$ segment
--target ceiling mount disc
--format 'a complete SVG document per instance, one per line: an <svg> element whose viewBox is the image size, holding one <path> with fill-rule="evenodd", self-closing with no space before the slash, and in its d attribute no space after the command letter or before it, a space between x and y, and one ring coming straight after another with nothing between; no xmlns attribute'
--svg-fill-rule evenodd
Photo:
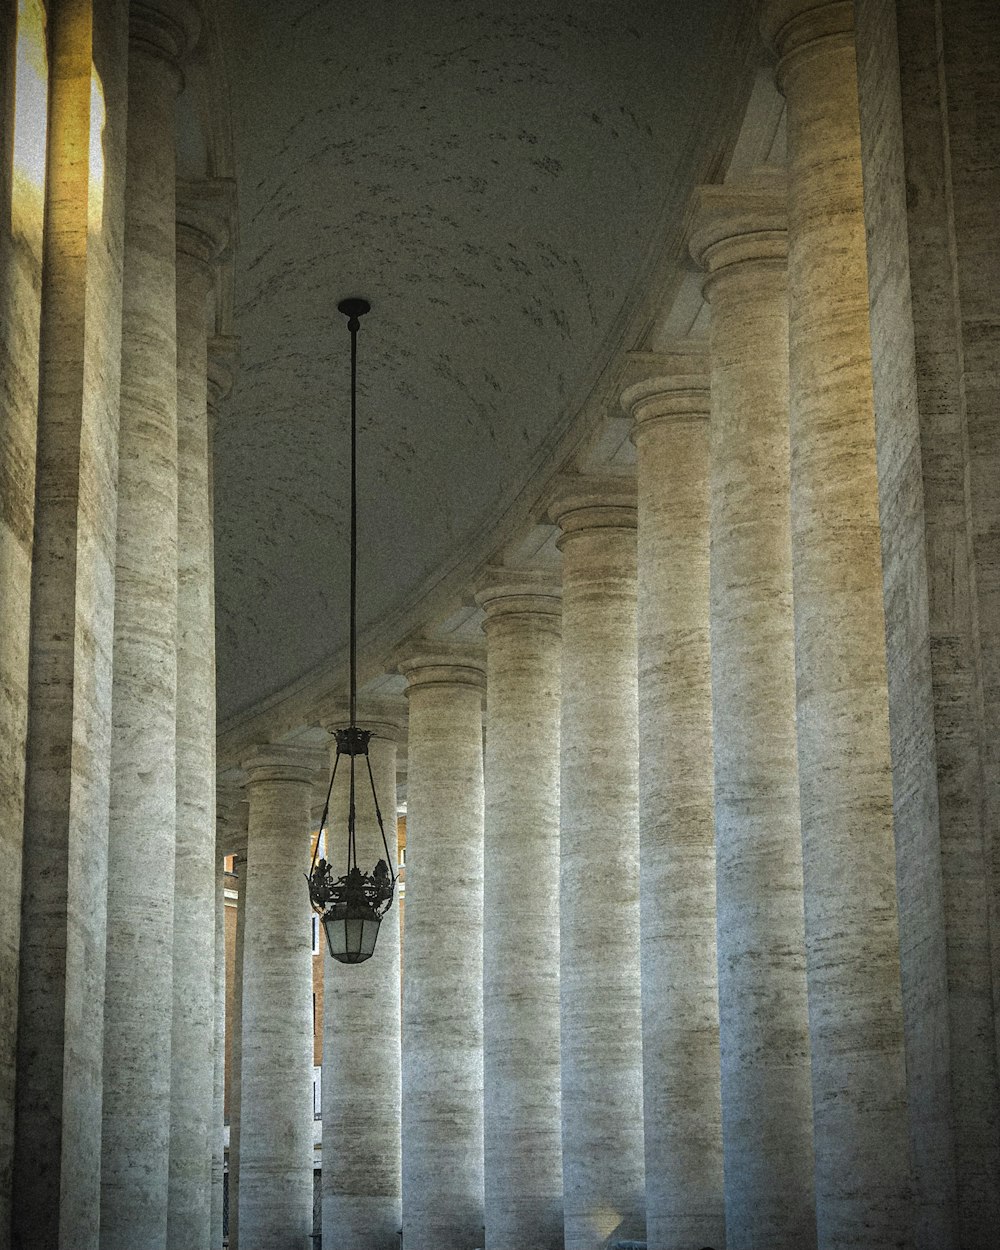
<svg viewBox="0 0 1000 1250"><path fill-rule="evenodd" d="M366 314L370 311L371 307L370 303L366 299L358 297L350 297L340 301L337 306L339 312L346 316L351 318L360 317Z"/></svg>

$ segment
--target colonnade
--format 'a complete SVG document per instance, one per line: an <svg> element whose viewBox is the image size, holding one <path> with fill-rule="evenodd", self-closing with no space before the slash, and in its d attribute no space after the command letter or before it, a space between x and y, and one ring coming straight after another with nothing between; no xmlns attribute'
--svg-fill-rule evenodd
<svg viewBox="0 0 1000 1250"><path fill-rule="evenodd" d="M2 1243L20 1247L221 1246L223 1174L221 1032L223 947L216 910L214 588L209 404L224 390L229 340L214 338L214 266L231 239L232 186L223 180L182 183L177 178L174 111L185 59L199 38L200 8L186 0L127 4L52 5L37 54L48 69L47 181L14 196L36 192L40 238L36 475L16 496L33 531L29 623L21 862L17 906L4 913L20 925L19 976L3 983L17 988L16 1103L4 1099ZM16 354L5 361L5 377L31 364Z"/></svg>
<svg viewBox="0 0 1000 1250"><path fill-rule="evenodd" d="M887 613L886 468L878 422L854 14L851 3L766 0L762 16L787 104L788 166L698 190L689 247L704 272L711 336L635 354L616 402L633 419L636 475L562 475L546 512L559 531L560 570L493 567L476 584L486 648L424 640L399 656L408 699L408 855L402 1009L393 911L371 963L346 971L325 960L322 1212L324 1245L381 1250L438 1246L596 1250L613 1238L644 1237L657 1250L866 1245L986 1250L995 1234L1000 1173L996 1026L990 991L995 880L980 838L969 877L941 832L937 864L907 860L911 800L899 744L906 713L886 640L900 635ZM222 1245L222 883L215 834L210 408L223 388L205 314L213 267L229 237L227 193L214 184L177 186L172 121L179 69L197 33L198 11L184 0L132 3L128 59L121 5L94 1L83 31L71 5L53 17L50 148L45 268L36 271L38 336L37 479L17 473L3 591L31 602L30 627L2 650L25 765L19 926L3 911L5 968L19 967L15 1106L0 1135L13 1177L10 1222L19 1248ZM309 910L304 883L315 788L329 761L317 750L275 741L246 754L247 846L241 857L230 1103L229 1246L305 1250L313 1223ZM974 953L967 968L949 954L940 1046L928 1045L916 1002L930 944ZM369 707L372 769L391 826L399 724ZM91 62L101 76L107 123L101 171L73 163L81 129L93 130ZM32 291L30 240L3 283ZM17 463L30 458L30 437L18 426Z"/></svg>
<svg viewBox="0 0 1000 1250"><path fill-rule="evenodd" d="M711 337L639 356L621 402L634 421L636 480L565 477L549 510L561 533L561 575L504 567L489 572L476 595L486 614L486 752L480 753L481 654L434 651L404 659L410 700L400 1219L406 1244L528 1245L590 1248L644 1232L649 1246L937 1245L950 1220L949 1245L990 1245L990 1201L960 1212L954 1193L996 1172L996 1067L955 1051L953 1065L979 1074L979 1144L944 1134L936 1143L958 1178L949 1211L925 1211L938 1179L913 1166L929 1111L918 1060L906 1051L903 986L914 951L901 944L890 703L860 145L850 5L765 6L788 105L789 165L697 191L689 238L710 305Z"/></svg>
<svg viewBox="0 0 1000 1250"><path fill-rule="evenodd" d="M697 190L689 246L703 273L711 334L637 354L619 402L633 420L637 476L564 476L553 490L547 513L560 532L561 569L491 568L478 587L487 647L456 652L431 643L402 660L409 696L407 896L403 987L401 1221L405 1245L598 1246L643 1235L651 1247L988 1246L996 1232L982 1177L1000 1180L994 1119L997 1096L994 1021L973 1049L956 1017L949 1079L982 1099L974 1130L963 1094L944 1128L928 1084L920 1018L905 1012L903 992L927 959L913 933L945 947L955 924L965 933L981 891L941 901L941 929L930 912L909 913L916 874L928 896L937 866L899 862L909 795L893 794L904 769L890 747L904 713L890 679L882 526L859 123L850 4L764 6L788 111L788 164ZM323 1088L347 1075L342 1059L330 1056ZM356 1125L355 1145L370 1155L374 1142ZM483 686L487 707L485 756L480 743ZM332 1216L323 1233L341 1245Z"/></svg>

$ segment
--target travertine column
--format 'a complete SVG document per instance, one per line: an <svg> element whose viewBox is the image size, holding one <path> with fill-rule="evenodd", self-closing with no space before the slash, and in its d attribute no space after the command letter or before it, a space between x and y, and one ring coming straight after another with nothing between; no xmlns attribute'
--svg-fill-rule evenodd
<svg viewBox="0 0 1000 1250"><path fill-rule="evenodd" d="M230 1051L231 1058L229 1078L229 1105L228 1218L229 1244L230 1250L239 1250L239 1211L241 1136L243 1005L246 904L248 869L246 856L235 855L234 860L234 871L237 881L237 905L234 962L234 982L232 1000L232 1033Z"/></svg>
<svg viewBox="0 0 1000 1250"><path fill-rule="evenodd" d="M658 1250L702 1244L721 1247L725 1239L720 1092L719 1024L716 952L716 872L714 838L709 629L709 364L699 344L647 361L651 376L627 390L622 403L635 419L634 438L638 451L639 561L638 625L643 1035L648 1242Z"/></svg>
<svg viewBox="0 0 1000 1250"><path fill-rule="evenodd" d="M262 747L247 761L249 813L243 968L240 1139L239 1239L242 1250L308 1250L313 1225L312 1060L312 971L310 905L304 875L308 870L313 781L324 762L322 754L285 746Z"/></svg>
<svg viewBox="0 0 1000 1250"><path fill-rule="evenodd" d="M764 27L779 52L778 79L788 104L790 412L798 738L813 1085L817 1220L820 1247L911 1244L913 1220L907 1128L884 617L853 20L852 4L772 0L764 5Z"/></svg>
<svg viewBox="0 0 1000 1250"><path fill-rule="evenodd" d="M216 1003L214 1104L211 1130L212 1164L211 1229L210 1250L221 1250L224 1224L225 1122L226 984L224 852L219 836L218 821L216 831ZM212 335L208 341L207 438L209 513L214 527L213 446L220 405L230 392L233 384L237 341L229 336ZM210 567L209 582L211 614L214 621L214 543L209 550ZM226 805L226 817L229 815L231 800ZM236 1242L232 1237L229 1244L235 1250Z"/></svg>
<svg viewBox="0 0 1000 1250"><path fill-rule="evenodd" d="M217 847L215 859L215 948L213 1046L213 1103L209 1131L211 1158L211 1185L209 1250L221 1250L223 1239L224 1149L225 1015L225 857Z"/></svg>
<svg viewBox="0 0 1000 1250"><path fill-rule="evenodd" d="M983 814L989 872L995 1046L1000 1059L1000 348L1000 310L996 299L1000 277L995 213L1000 187L997 135L1000 128L1000 77L996 69L1000 48L1000 25L996 6L987 0L940 5L942 50L937 61L949 127L947 138L958 301L961 306L963 397L967 423L969 500L979 648L982 727ZM992 1083L979 1062L979 1073L971 1072L955 1095L961 1103L959 1136L960 1203L976 1211L963 1221L963 1235L982 1241L997 1224L997 1123L983 1116L975 1128L970 1123ZM948 880L949 893L958 893L954 880ZM972 945L982 939L973 931Z"/></svg>
<svg viewBox="0 0 1000 1250"><path fill-rule="evenodd" d="M208 377L208 302L214 278L213 264L227 239L227 223L201 187L178 188L177 212L178 630L177 661L177 823L174 900L173 976L173 1017L171 1039L171 1110L167 1244L173 1250L207 1244L211 1228L216 974L215 683L213 564L213 530L210 506L207 393Z"/></svg>
<svg viewBox="0 0 1000 1250"><path fill-rule="evenodd" d="M644 1200L642 1058L639 947L638 741L636 643L636 515L634 486L627 478L603 482L568 478L550 511L560 528L563 557L563 643L561 717L561 868L560 901L561 1091L565 1245L568 1250L596 1250L617 1227L623 1235L642 1235Z"/></svg>
<svg viewBox="0 0 1000 1250"><path fill-rule="evenodd" d="M400 934L397 898L383 919L373 957L356 968L333 961L323 934L323 1018L322 1089L323 1148L322 1191L323 1244L331 1250L398 1250L401 1215L401 1117ZM358 723L376 733L369 745L369 758L389 848L392 871L396 870L396 744L400 727L391 720L362 717ZM356 759L357 862L365 872L385 857L363 756ZM338 875L345 870L349 778L347 757L339 767L331 800L326 853Z"/></svg>
<svg viewBox="0 0 1000 1250"><path fill-rule="evenodd" d="M43 249L47 74L47 51L44 10L41 4L6 4L0 14L0 621L0 894L0 1246L6 1247L11 1215L11 1182L14 1148L15 1084L26 750L29 695L29 654L39 370L39 343Z"/></svg>
<svg viewBox="0 0 1000 1250"><path fill-rule="evenodd" d="M488 715L485 762L484 956L484 1020L485 1223L490 1250L562 1249L563 1231L559 1024L559 819L561 619L559 594L550 575L495 569L484 582L476 599L486 611Z"/></svg>
<svg viewBox="0 0 1000 1250"><path fill-rule="evenodd" d="M23 890L12 1241L27 1250L63 1245L97 1250L99 1216L107 831L121 306L127 25L120 3L94 3L49 7L48 155L40 351L32 375L30 358L4 374L7 425L1 455L24 455L23 404L38 383L38 461L20 462L20 472L36 467L31 605L31 643L23 872L5 854L0 862L0 937L6 954L18 911L7 907L7 890ZM9 536L30 539L31 512L8 469L0 469L1 564L16 575L27 549L8 546ZM23 645L17 623L28 621L27 605L0 570L0 670ZM33 299L22 269L15 293L16 312L0 307L0 339L14 332L29 351ZM6 827L12 808L20 815L20 762L0 745L0 819ZM45 42L40 23L24 33L35 49L22 63L20 87L29 87ZM15 193L40 211L41 182L15 166ZM7 962L0 971L0 1028L14 1027ZM19 691L4 692L0 737L17 724ZM37 94L21 124L46 125ZM0 1170L8 1178L9 1155L0 1132ZM15 199L14 232L23 231L22 204ZM6 6L25 17L42 6ZM94 70L103 87L103 99L93 91ZM45 101L44 75L33 86ZM2 92L14 83L5 73Z"/></svg>
<svg viewBox="0 0 1000 1250"><path fill-rule="evenodd" d="M989 786L1000 787L1000 767L988 760L1000 734L983 728L985 675L1000 653L988 638L991 613L983 610L1000 585L978 554L977 498L984 487L995 499L1000 473L997 306L1000 266L991 209L1000 194L996 141L1000 119L1000 10L989 0L922 6L888 0L858 0L855 7L875 409L881 506L907 1074L919 1221L917 1245L935 1250L992 1248L1000 1221L1000 1115L993 994L1000 994L1000 964L991 965L991 941L999 951L1000 927L990 915L989 840L1000 823L987 812ZM995 502L982 515L1000 536L1000 506Z"/></svg>
<svg viewBox="0 0 1000 1250"><path fill-rule="evenodd" d="M797 757L788 426L787 189L783 173L761 171L744 184L702 187L698 195L691 251L709 273L704 289L711 306L711 629L720 1027L727 1250L765 1246L795 1250L816 1244L811 1094Z"/></svg>
<svg viewBox="0 0 1000 1250"><path fill-rule="evenodd" d="M484 666L478 655L435 650L409 656L399 666L408 679L409 716L407 794L407 877L403 1005L402 1114L402 1172L403 1240L408 1250L438 1250L442 1246L482 1246L483 1207L482 921L483 801L482 705Z"/></svg>
<svg viewBox="0 0 1000 1250"><path fill-rule="evenodd" d="M130 8L129 69L118 501L113 671L103 1116L101 1175L101 1250L134 1250L135 1245L164 1246L166 1237L170 1114L174 852L176 829L177 469L177 394L174 103L180 81L178 63L198 32L197 10L185 0L160 0L155 4L133 3Z"/></svg>

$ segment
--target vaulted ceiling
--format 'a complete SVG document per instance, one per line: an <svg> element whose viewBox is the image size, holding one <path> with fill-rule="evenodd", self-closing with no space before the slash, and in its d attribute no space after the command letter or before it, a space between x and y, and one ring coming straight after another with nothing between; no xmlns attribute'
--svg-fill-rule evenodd
<svg viewBox="0 0 1000 1250"><path fill-rule="evenodd" d="M346 634L347 533L348 335L335 303L344 295L363 294L374 304L360 334L361 628L393 616L468 555L487 557L499 520L511 510L576 418L612 354L627 342L668 232L677 228L696 173L704 174L706 122L735 88L726 56L731 0L507 0L501 5L453 0L282 1L237 0L228 55L240 221L232 327L241 344L241 369L217 431L215 453L219 715L222 721L286 686L341 650Z"/></svg>

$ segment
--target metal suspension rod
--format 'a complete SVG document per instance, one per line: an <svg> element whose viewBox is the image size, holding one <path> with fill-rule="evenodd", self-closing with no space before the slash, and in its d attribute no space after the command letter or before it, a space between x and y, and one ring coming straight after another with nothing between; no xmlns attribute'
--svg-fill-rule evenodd
<svg viewBox="0 0 1000 1250"><path fill-rule="evenodd" d="M357 335L359 324L357 316L351 316L348 325L351 337L351 469L350 574L350 723L353 728L356 722L357 679L356 668L357 634L357 430L356 403L357 369ZM352 812L353 808L353 783L354 771L352 765Z"/></svg>
<svg viewBox="0 0 1000 1250"><path fill-rule="evenodd" d="M350 727L356 726L357 681L357 337L361 317L370 311L370 304L362 298L349 298L338 303L338 310L348 318L348 328L351 338L351 485L350 508L350 649L349 661L350 683Z"/></svg>

